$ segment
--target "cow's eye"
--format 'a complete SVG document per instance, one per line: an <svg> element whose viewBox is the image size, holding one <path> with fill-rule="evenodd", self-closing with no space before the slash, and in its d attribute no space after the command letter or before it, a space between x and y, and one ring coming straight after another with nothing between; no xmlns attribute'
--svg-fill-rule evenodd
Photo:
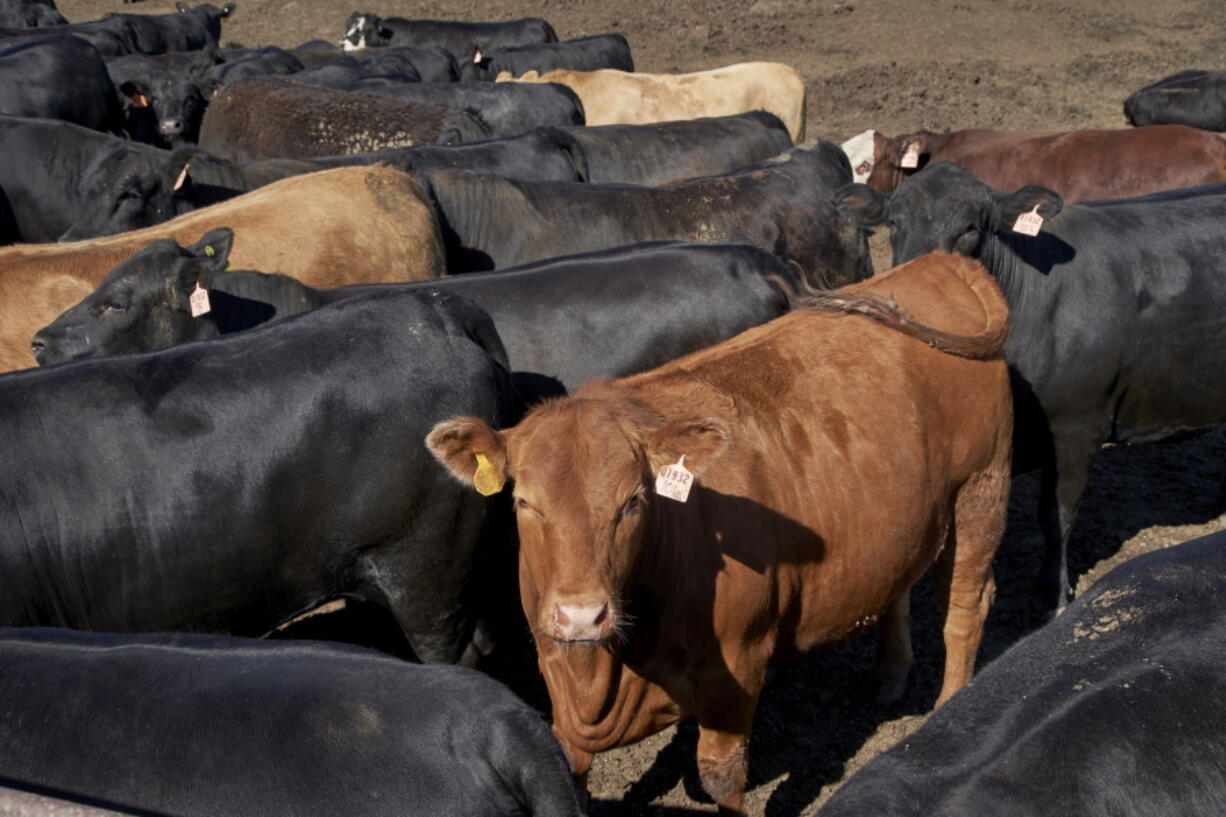
<svg viewBox="0 0 1226 817"><path fill-rule="evenodd" d="M621 512L621 517L633 516L640 513L646 502L645 496L642 492L638 492L630 497L623 506Z"/></svg>
<svg viewBox="0 0 1226 817"><path fill-rule="evenodd" d="M516 496L513 501L513 506L516 513L525 512L535 515L539 515L539 512L520 497Z"/></svg>
<svg viewBox="0 0 1226 817"><path fill-rule="evenodd" d="M103 305L103 313L124 313L128 310L128 306L125 304L121 304L117 302L109 302Z"/></svg>

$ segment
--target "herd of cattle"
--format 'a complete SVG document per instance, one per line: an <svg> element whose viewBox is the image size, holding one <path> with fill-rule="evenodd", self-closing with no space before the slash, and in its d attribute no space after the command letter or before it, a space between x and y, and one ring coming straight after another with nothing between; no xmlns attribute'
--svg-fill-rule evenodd
<svg viewBox="0 0 1226 817"><path fill-rule="evenodd" d="M804 142L805 86L793 68L760 61L678 76L637 74L626 38L611 33L560 42L545 19L467 23L351 15L339 45L321 39L290 49L219 44L234 3L68 24L49 0L0 0L0 245L0 459L0 804L14 814L58 813L65 800L94 813L580 815L593 755L696 717L698 776L722 815L743 814L753 714L771 664L879 624L880 699L901 697L911 665L909 588L931 567L947 651L938 710L918 732L855 775L820 812L824 815L1226 814L1226 711L1216 704L1226 663L1226 534L1126 562L1072 604L1065 552L1094 454L1103 445L1183 435L1226 421L1226 148L1226 72L1182 71L1127 98L1131 129L1066 132L956 131ZM993 661L968 688L994 588L991 562L1003 532L1012 473L1038 470L1045 555L1034 606L1049 623ZM420 664L344 644L251 640L336 598L373 604L391 613ZM552 725L477 666L530 631L552 706ZM867 235L887 224L895 267L873 274Z"/></svg>

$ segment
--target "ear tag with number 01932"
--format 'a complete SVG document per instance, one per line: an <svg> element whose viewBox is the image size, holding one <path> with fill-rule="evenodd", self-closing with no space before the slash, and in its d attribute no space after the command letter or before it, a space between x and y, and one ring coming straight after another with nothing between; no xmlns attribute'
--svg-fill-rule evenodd
<svg viewBox="0 0 1226 817"><path fill-rule="evenodd" d="M1042 216L1038 214L1038 204L1032 210L1019 215L1013 227L1013 231L1022 234L1029 236L1037 236L1043 224L1044 220Z"/></svg>
<svg viewBox="0 0 1226 817"><path fill-rule="evenodd" d="M655 492L660 495L682 503L686 502L693 483L693 474L684 465L684 455L675 464L663 466L658 473L655 485Z"/></svg>
<svg viewBox="0 0 1226 817"><path fill-rule="evenodd" d="M484 496L490 496L501 491L504 484L502 477L484 454L476 454L475 458L478 465L474 477L474 486L478 492Z"/></svg>

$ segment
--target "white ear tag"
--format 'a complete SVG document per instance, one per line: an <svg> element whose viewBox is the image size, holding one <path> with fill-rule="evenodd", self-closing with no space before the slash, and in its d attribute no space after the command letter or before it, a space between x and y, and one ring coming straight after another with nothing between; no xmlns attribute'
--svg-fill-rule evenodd
<svg viewBox="0 0 1226 817"><path fill-rule="evenodd" d="M173 185L172 190L177 191L182 188L187 178L189 164L188 166L186 163L178 175Z"/></svg>
<svg viewBox="0 0 1226 817"><path fill-rule="evenodd" d="M483 58L482 52L479 50L475 50L473 57L473 63L479 65Z"/></svg>
<svg viewBox="0 0 1226 817"><path fill-rule="evenodd" d="M917 142L910 142L907 146L906 150L900 160L900 167L910 169L918 168L920 148Z"/></svg>
<svg viewBox="0 0 1226 817"><path fill-rule="evenodd" d="M209 298L208 291L200 287L198 282L196 287L189 297L190 308L192 317L198 317L211 311L211 306Z"/></svg>
<svg viewBox="0 0 1226 817"><path fill-rule="evenodd" d="M1044 220L1042 216L1038 214L1038 204L1032 210L1019 215L1013 227L1013 231L1022 234L1029 236L1037 236L1043 224Z"/></svg>
<svg viewBox="0 0 1226 817"><path fill-rule="evenodd" d="M686 502L693 483L693 474L684 467L684 455L682 455L677 463L662 467L658 473L655 485L655 492L660 495L682 503Z"/></svg>

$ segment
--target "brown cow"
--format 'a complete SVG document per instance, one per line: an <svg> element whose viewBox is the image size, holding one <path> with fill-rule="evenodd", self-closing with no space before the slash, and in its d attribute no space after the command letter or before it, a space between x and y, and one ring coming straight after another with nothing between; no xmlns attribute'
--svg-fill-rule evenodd
<svg viewBox="0 0 1226 817"><path fill-rule="evenodd" d="M857 285L807 298L808 307L644 375L583 385L573 396L543 404L513 429L498 433L471 416L439 423L427 438L428 448L459 478L488 493L513 478L520 544L520 589L553 705L554 728L578 776L587 773L594 753L641 739L692 713L699 722L698 764L703 784L725 815L742 813L748 734L767 666L774 657L839 641L882 616L883 698L900 695L912 657L906 613L909 587L935 559L947 655L939 705L970 679L992 592L991 559L1003 530L1008 489L1012 421L1008 373L999 352L1005 336L1007 307L994 282L975 261L934 253ZM650 491L679 462L697 479L687 500L676 501ZM943 332L912 322L884 295L896 300L913 316L942 326ZM830 310L868 313L875 321L831 314Z"/></svg>
<svg viewBox="0 0 1226 817"><path fill-rule="evenodd" d="M496 82L558 83L570 87L582 101L587 125L640 124L737 114L755 110L765 110L778 116L788 129L794 143L805 141L806 88L798 72L785 64L769 62L749 62L686 74L652 74L605 69L590 71L555 70L542 74L532 70L517 78L505 71L498 75Z"/></svg>
<svg viewBox="0 0 1226 817"><path fill-rule="evenodd" d="M947 160L965 167L994 189L1013 190L1035 183L1059 192L1067 203L1134 197L1164 190L1183 188L1226 181L1226 143L1215 134L1178 124L1135 128L1068 131L1017 131L965 130L939 134L924 131L891 138L870 130L842 144L851 162L855 179L883 192L893 192L906 177L932 162Z"/></svg>
<svg viewBox="0 0 1226 817"><path fill-rule="evenodd" d="M329 288L347 284L434 278L446 273L440 232L432 209L418 184L407 174L385 167L346 167L289 178L219 204L137 231L72 243L20 245L0 248L0 372L36 365L29 343L36 332L97 288L108 271L158 238L173 238L181 244L192 244L213 227L228 226L236 233L230 262L237 267L289 274L314 287Z"/></svg>

